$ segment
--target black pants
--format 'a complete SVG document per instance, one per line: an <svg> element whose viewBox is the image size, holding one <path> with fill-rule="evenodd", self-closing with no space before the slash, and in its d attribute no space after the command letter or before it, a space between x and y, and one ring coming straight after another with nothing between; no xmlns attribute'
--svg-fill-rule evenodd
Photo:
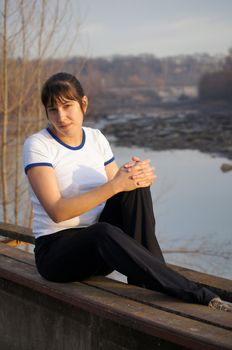
<svg viewBox="0 0 232 350"><path fill-rule="evenodd" d="M216 296L213 292L202 286L187 279L171 269L166 265L155 235L155 222L150 190L146 188L118 194L108 200L98 222L86 228L69 229L36 239L35 250L36 263L39 273L46 279L57 282L80 281L91 276L104 275L116 270L128 277L128 282L144 286L149 289L160 291L193 303L208 304L210 300Z"/></svg>

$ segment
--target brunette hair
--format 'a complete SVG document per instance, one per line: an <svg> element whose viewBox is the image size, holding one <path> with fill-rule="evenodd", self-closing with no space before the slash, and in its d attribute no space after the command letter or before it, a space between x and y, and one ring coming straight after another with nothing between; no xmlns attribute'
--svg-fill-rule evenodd
<svg viewBox="0 0 232 350"><path fill-rule="evenodd" d="M41 100L46 110L50 106L56 106L59 102L63 103L67 100L74 100L79 102L81 108L83 113L83 105L82 98L85 96L84 91L79 81L75 76L68 73L61 72L51 76L43 85L41 93Z"/></svg>

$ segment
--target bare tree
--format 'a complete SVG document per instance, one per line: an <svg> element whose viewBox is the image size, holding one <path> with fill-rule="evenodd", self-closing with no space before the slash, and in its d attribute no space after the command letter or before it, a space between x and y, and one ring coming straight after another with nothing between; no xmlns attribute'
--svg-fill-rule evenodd
<svg viewBox="0 0 232 350"><path fill-rule="evenodd" d="M1 187L2 199L3 215L3 219L6 223L8 220L8 213L7 209L8 197L7 168L7 161L6 163L7 155L7 142L8 120L8 61L7 63L8 57L8 44L7 37L8 33L7 32L8 28L7 24L8 14L8 1L4 0L4 7L2 16L3 18L3 22L2 45L2 73L1 71L2 79L2 90L3 94L2 113L2 125L1 156Z"/></svg>
<svg viewBox="0 0 232 350"><path fill-rule="evenodd" d="M52 2L47 0L5 0L1 2L0 17L0 62L1 66L0 79L0 116L1 138L0 202L0 220L27 225L31 220L31 209L26 188L25 179L21 176L22 172L21 157L22 143L26 136L42 127L42 111L40 101L41 82L49 75L60 69L64 61L65 56L78 37L78 30L70 32L64 24L70 17L72 13L69 0L64 1L56 0ZM54 57L61 48L64 56L62 59L50 61L49 57Z"/></svg>

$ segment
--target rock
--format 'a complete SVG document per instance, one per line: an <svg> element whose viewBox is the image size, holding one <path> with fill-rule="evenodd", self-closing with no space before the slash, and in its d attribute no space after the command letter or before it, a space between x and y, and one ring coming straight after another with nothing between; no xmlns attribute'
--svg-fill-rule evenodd
<svg viewBox="0 0 232 350"><path fill-rule="evenodd" d="M222 172L227 172L232 170L232 164L227 164L225 163L221 165L221 168Z"/></svg>
<svg viewBox="0 0 232 350"><path fill-rule="evenodd" d="M154 111L155 116L147 115L144 111L140 114L138 113L134 115L130 114L113 114L106 118L104 125L100 127L107 136L112 135L116 138L115 144L123 146L136 145L140 147L150 148L154 150L185 149L197 149L202 152L206 152L226 157L228 161L232 160L232 141L231 137L232 127L232 104L229 111L223 112L209 108L205 110L201 108L195 108L194 113L179 104L173 109L165 109L165 106ZM232 165L226 163L226 166L223 165L221 169L224 172L231 170Z"/></svg>

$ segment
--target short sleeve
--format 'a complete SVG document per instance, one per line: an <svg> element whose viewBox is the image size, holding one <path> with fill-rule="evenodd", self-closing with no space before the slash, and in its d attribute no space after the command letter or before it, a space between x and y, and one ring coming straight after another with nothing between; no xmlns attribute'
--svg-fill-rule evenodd
<svg viewBox="0 0 232 350"><path fill-rule="evenodd" d="M99 140L101 151L103 155L104 159L104 166L105 166L113 161L115 158L112 151L111 147L108 141L105 136L104 136L100 130L98 130L99 134Z"/></svg>
<svg viewBox="0 0 232 350"><path fill-rule="evenodd" d="M32 135L25 140L23 147L23 163L25 174L31 167L38 166L48 166L53 167L49 154L48 148L47 144L34 135Z"/></svg>

